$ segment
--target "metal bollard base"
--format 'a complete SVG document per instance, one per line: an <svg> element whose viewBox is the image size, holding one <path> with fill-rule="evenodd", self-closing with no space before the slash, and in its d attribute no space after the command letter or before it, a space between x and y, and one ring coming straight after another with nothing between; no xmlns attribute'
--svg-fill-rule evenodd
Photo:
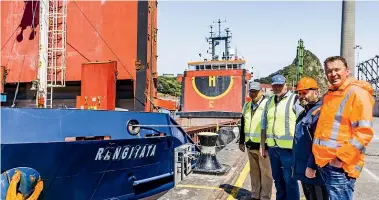
<svg viewBox="0 0 379 200"><path fill-rule="evenodd" d="M231 168L230 166L225 164L221 164L221 167L217 169L211 169L197 168L193 169L193 173L197 174L201 174L218 175L223 175L227 174L230 170Z"/></svg>
<svg viewBox="0 0 379 200"><path fill-rule="evenodd" d="M200 138L201 152L200 156L197 161L194 170L193 168L193 173L209 174L216 175L223 175L229 172L231 167L227 165L219 163L216 156L216 141L218 137L218 134L214 133L207 132L203 132L203 133L198 134L199 140Z"/></svg>

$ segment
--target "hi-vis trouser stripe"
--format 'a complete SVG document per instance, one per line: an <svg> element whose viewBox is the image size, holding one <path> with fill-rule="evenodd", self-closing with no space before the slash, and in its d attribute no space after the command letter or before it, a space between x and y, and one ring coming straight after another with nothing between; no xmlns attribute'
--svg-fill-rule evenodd
<svg viewBox="0 0 379 200"><path fill-rule="evenodd" d="M329 148L336 149L340 147L341 146L338 142L337 144L338 133L341 123L343 111L346 105L347 100L348 100L351 95L351 94L359 87L353 86L352 87L348 92L342 101L336 114L333 124L331 136L329 140L322 140L315 138L312 143ZM360 127L371 127L373 123L367 120L359 120L361 121L352 122L351 125L353 128ZM355 138L353 138L350 142L355 148L361 152L361 154L365 153L365 147ZM362 166L356 165L355 168L356 170L360 171L362 170Z"/></svg>
<svg viewBox="0 0 379 200"><path fill-rule="evenodd" d="M285 113L285 135L279 137L275 135L274 130L272 132L274 133L270 134L267 134L267 138L277 139L282 140L293 140L293 136L291 136L290 129L290 121L289 123L290 117L290 112L291 112L290 108L292 101L292 100L295 95L296 94L291 94L291 95L288 101L287 101ZM269 101L268 105L270 103ZM272 99L273 101L273 98Z"/></svg>

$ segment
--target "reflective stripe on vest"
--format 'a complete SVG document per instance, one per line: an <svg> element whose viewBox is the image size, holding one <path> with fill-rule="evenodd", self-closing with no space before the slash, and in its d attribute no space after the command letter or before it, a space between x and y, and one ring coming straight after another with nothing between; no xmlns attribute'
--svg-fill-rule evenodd
<svg viewBox="0 0 379 200"><path fill-rule="evenodd" d="M268 146L272 147L274 146L278 146L282 148L292 149L296 122L297 115L293 111L294 98L296 94L292 93L290 96L282 100L276 105L274 100L275 96L272 97L268 103L265 112L267 112L267 139L266 141ZM277 112L283 112L279 109L284 109L284 115L279 116ZM270 120L269 115L273 116L275 118ZM285 105L285 108L282 107ZM270 109L270 113L268 112ZM278 129L278 125L280 126Z"/></svg>
<svg viewBox="0 0 379 200"><path fill-rule="evenodd" d="M243 110L244 123L245 141L246 142L249 140L256 143L260 143L261 139L261 119L265 105L268 99L264 98L263 98L254 113L252 113L251 102L246 103Z"/></svg>
<svg viewBox="0 0 379 200"><path fill-rule="evenodd" d="M343 99L339 107L334 119L331 135L329 139L330 140L321 140L317 138L314 139L313 143L317 145L323 146L328 148L335 149L336 149L342 146L337 141L339 128L340 128L342 117L343 111L350 96L358 87L354 86L352 86L349 90L348 92ZM356 127L370 127L372 126L372 122L365 120L359 120L361 121L353 122L352 121L351 126L355 128ZM355 148L361 152L361 154L364 154L366 149L365 148L362 144L354 138L349 142L355 147Z"/></svg>

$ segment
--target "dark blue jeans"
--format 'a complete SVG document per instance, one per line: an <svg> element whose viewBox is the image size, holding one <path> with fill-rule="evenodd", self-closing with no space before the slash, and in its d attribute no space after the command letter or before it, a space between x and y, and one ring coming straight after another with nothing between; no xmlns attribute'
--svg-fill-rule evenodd
<svg viewBox="0 0 379 200"><path fill-rule="evenodd" d="M276 147L267 149L269 150L270 163L271 162L272 173L276 189L276 200L299 200L300 196L298 182L292 178L292 171L293 155L291 149L283 149Z"/></svg>
<svg viewBox="0 0 379 200"><path fill-rule="evenodd" d="M325 182L330 198L330 200L352 200L353 198L354 187L356 180L355 178L348 177L347 175L342 168L338 168L328 165L326 165L326 166L320 169L321 175Z"/></svg>

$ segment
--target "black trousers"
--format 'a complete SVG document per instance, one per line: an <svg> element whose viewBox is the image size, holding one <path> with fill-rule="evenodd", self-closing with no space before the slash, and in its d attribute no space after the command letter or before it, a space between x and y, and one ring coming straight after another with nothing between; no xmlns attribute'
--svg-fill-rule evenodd
<svg viewBox="0 0 379 200"><path fill-rule="evenodd" d="M327 191L327 189L325 185L316 185L308 184L301 182L304 194L307 200L329 200L329 195Z"/></svg>

